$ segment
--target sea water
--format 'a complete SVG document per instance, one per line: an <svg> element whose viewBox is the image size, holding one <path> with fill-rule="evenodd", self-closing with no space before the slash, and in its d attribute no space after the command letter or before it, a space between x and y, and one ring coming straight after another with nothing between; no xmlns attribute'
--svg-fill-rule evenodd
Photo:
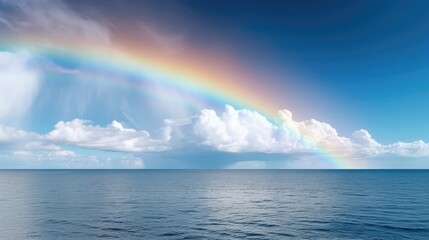
<svg viewBox="0 0 429 240"><path fill-rule="evenodd" d="M98 238L143 239L429 239L429 171L419 170L2 170L0 174L0 239L94 239Z"/></svg>

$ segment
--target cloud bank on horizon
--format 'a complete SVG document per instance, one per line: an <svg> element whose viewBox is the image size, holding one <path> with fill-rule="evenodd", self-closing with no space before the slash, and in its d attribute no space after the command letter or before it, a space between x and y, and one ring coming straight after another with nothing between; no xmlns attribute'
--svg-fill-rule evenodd
<svg viewBox="0 0 429 240"><path fill-rule="evenodd" d="M411 158L423 161L429 156L429 144L422 141L407 143L401 142L385 145L379 143L371 137L368 131L362 129L355 132L349 138L339 136L336 130L329 124L312 119L299 122L292 120L292 114L287 110L278 111L281 121L278 125L272 123L265 117L257 112L244 109L239 110L227 105L224 111L218 115L213 109L203 109L199 115L184 119L166 119L162 128L158 132L158 137L152 137L149 132L126 128L120 123L114 120L105 127L93 124L88 120L76 119L66 122L61 121L56 124L53 130L45 134L32 133L6 126L0 126L0 143L3 147L3 153L0 158L4 160L13 159L30 165L34 161L58 161L54 165L73 167L119 167L111 164L111 157L108 161L99 159L94 155L79 154L79 149L73 151L64 149L70 147L121 153L129 153L133 164L137 158L137 165L130 165L129 160L124 161L124 157L118 158L127 167L135 167L139 168L144 166L142 156L147 152L156 152L160 155L165 152L183 151L186 158L186 151L213 151L233 154L248 153L254 154L258 153L267 158L272 154L279 154L284 155L284 168L310 168L319 167L330 168L343 167L347 168L372 167L377 167L371 164L372 160L381 157L400 157L406 161ZM242 160L235 160L223 167L230 168L264 168L269 167L265 160L246 160L247 156ZM303 141L303 136L291 130L291 125L295 126L301 132L305 132L307 138L314 142ZM323 162L323 157L335 158L335 164ZM287 160L287 156L293 156L294 164L290 165L291 160ZM319 151L322 146L328 153ZM308 157L314 158L313 162L308 162ZM296 164L302 159L304 165Z"/></svg>
<svg viewBox="0 0 429 240"><path fill-rule="evenodd" d="M106 18L116 5L112 2L96 11L92 2L85 4L62 1L15 1L1 0L0 5L0 129L0 168L250 168L429 168L429 143L422 140L382 143L373 138L368 130L360 129L347 136L327 122L314 119L296 121L291 111L302 108L298 99L291 110L278 108L278 112L265 111L267 103L273 108L289 106L277 100L292 90L279 90L286 83L259 79L248 74L240 75L237 65L229 67L231 61L208 50L200 57L201 51L187 42L195 42L192 32L197 26L182 27L190 10L177 2L173 4L172 19L178 18L177 23L164 22L150 11L140 19L137 13L131 13L127 21L122 15L132 10L121 5L117 14L122 16L115 23ZM198 82L195 89L187 88L188 80L158 81L163 77L156 73L134 74L126 64L118 66L121 71L111 70L114 64L108 65L88 59L82 53L80 58L65 57L63 51L74 51L82 46L112 52L112 57L130 54L141 61L182 73L204 72L196 76L212 76L217 82ZM228 102L222 90L240 90L243 102ZM309 87L301 88L295 83L286 86L297 91L314 92ZM155 12L160 11L158 4L140 3ZM302 92L308 100L318 96ZM318 109L324 118L330 114ZM221 87L212 91L211 86ZM182 32L172 30L178 27Z"/></svg>

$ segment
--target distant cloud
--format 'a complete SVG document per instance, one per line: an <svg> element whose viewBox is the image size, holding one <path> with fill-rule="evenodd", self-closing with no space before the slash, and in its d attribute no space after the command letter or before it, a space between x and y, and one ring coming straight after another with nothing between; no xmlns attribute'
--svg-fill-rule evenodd
<svg viewBox="0 0 429 240"><path fill-rule="evenodd" d="M38 135L34 133L31 133L21 130L15 128L2 125L0 125L0 143L10 143L25 142L30 141L38 137Z"/></svg>
<svg viewBox="0 0 429 240"><path fill-rule="evenodd" d="M47 140L45 135L41 135L1 125L0 126L0 160L3 167L20 168L44 168L48 167L59 168L144 168L145 164L142 158L134 156L127 155L125 150L119 157L109 153L109 157L94 156L94 151L83 153L79 151L64 149L65 145L60 141L55 141Z"/></svg>
<svg viewBox="0 0 429 240"><path fill-rule="evenodd" d="M42 136L38 134L21 130L14 128L0 125L0 148L2 154L0 154L0 158L12 159L19 160L32 161L59 160L63 160L77 157L76 153L72 151L64 149L58 145L44 141Z"/></svg>
<svg viewBox="0 0 429 240"><path fill-rule="evenodd" d="M429 155L429 143L426 143L420 140L419 141L411 142L412 143L399 142L392 144L390 144L386 146L387 150L388 153L407 157L428 157Z"/></svg>
<svg viewBox="0 0 429 240"><path fill-rule="evenodd" d="M227 167L229 169L265 169L266 167L266 163L263 161L239 161L241 162L237 162Z"/></svg>
<svg viewBox="0 0 429 240"><path fill-rule="evenodd" d="M164 151L169 149L168 145L169 135L164 135L165 139L152 139L147 131L137 131L133 129L124 128L122 124L116 121L114 121L105 127L101 127L97 125L92 125L89 121L78 119L67 122L60 121L55 125L55 129L46 135L44 139L54 142L72 145L80 147L110 151L131 152L156 151Z"/></svg>
<svg viewBox="0 0 429 240"><path fill-rule="evenodd" d="M157 137L153 137L146 130L139 131L131 128L127 128L115 120L103 127L95 124L87 120L77 119L67 122L61 121L56 124L53 130L45 134L38 134L0 125L0 146L3 150L0 159L17 159L23 161L59 161L65 164L55 163L59 166L85 167L85 161L89 161L87 167L94 168L142 168L146 166L145 161L138 156L152 156L139 153L180 151L185 150L192 152L225 152L222 154L237 154L230 164L224 164L225 168L238 169L269 168L273 167L288 168L327 168L332 167L329 163L318 157L318 148L324 148L347 157L360 160L366 167L377 166L374 161L384 161L391 156L397 159L422 159L429 156L429 144L422 141L417 141L409 143L401 142L384 145L374 140L368 131L362 129L354 132L350 138L339 136L336 130L328 124L313 119L299 122L293 120L291 112L284 110L279 112L280 123L274 125L258 112L247 110L239 110L227 105L224 112L219 115L212 109L204 109L199 115L183 119L170 119L164 121L164 125L158 132ZM122 157L105 157L99 158L88 153L83 154L78 148L85 148L89 151L107 151L131 155ZM265 156L269 159L274 156L276 160L269 162L258 160L240 160L241 156L247 158L257 155L259 160ZM423 162L412 161L417 166L425 166ZM289 129L296 128L302 135ZM302 133L307 140L303 142ZM395 166L402 166L397 161ZM308 143L310 138L312 143ZM66 149L70 147L74 150Z"/></svg>
<svg viewBox="0 0 429 240"><path fill-rule="evenodd" d="M5 154L0 153L0 159L3 167L20 168L72 168L95 169L140 169L145 168L145 163L143 159L134 156L124 155L121 157L105 157L88 154L79 154L75 152L67 150L52 152L16 150Z"/></svg>
<svg viewBox="0 0 429 240"><path fill-rule="evenodd" d="M38 92L40 84L37 71L29 66L28 61L30 57L23 53L0 52L0 122L3 122L7 120L15 120L22 116L31 105Z"/></svg>
<svg viewBox="0 0 429 240"><path fill-rule="evenodd" d="M362 129L354 132L350 138L339 136L335 128L327 123L321 122L314 119L297 122L292 119L292 113L287 110L279 111L280 119L284 122L279 125L275 125L270 122L263 116L256 112L247 110L237 110L230 106L226 106L225 111L218 116L214 110L203 110L193 123L194 131L196 137L201 139L201 144L207 146L211 147L219 151L234 152L259 152L274 153L317 152L317 148L323 148L338 154L346 155L355 158L363 157L368 158L383 155L393 155L405 157L418 157L429 156L429 144L422 141L418 141L410 143L399 142L387 145L383 145L374 140L368 131ZM294 127L298 132L289 129Z"/></svg>
<svg viewBox="0 0 429 240"><path fill-rule="evenodd" d="M61 150L45 151L38 152L36 151L14 151L13 153L13 157L17 158L34 159L44 159L59 160L63 159L74 158L76 155L76 153L72 151L67 150L63 150L59 149Z"/></svg>

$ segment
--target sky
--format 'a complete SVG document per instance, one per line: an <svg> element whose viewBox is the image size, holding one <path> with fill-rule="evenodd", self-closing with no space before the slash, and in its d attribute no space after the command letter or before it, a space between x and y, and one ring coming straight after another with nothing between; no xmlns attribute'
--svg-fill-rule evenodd
<svg viewBox="0 0 429 240"><path fill-rule="evenodd" d="M408 1L337 1L333 0L315 1L208 1L186 0L169 1L93 0L86 1L54 0L50 1L0 0L0 168L108 168L261 169L412 168L429 168L429 15L429 1Z"/></svg>

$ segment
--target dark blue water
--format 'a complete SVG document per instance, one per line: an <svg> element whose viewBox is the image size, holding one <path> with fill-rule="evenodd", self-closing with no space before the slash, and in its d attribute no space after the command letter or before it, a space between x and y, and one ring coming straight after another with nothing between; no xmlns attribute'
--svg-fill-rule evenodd
<svg viewBox="0 0 429 240"><path fill-rule="evenodd" d="M311 239L429 239L429 171L340 171L250 170L213 171L197 170L149 170L135 171L131 170L95 171L88 170L52 171L6 171L0 171L0 239L92 239L96 238L149 239Z"/></svg>

